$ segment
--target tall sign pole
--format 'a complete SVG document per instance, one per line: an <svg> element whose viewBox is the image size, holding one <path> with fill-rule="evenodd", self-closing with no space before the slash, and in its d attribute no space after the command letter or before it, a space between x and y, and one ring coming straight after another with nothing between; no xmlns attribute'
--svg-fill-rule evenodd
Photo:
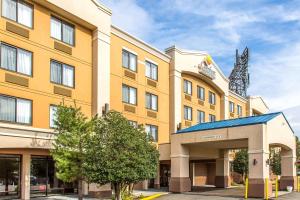
<svg viewBox="0 0 300 200"><path fill-rule="evenodd" d="M234 92L244 97L247 97L247 90L249 86L250 82L249 77L248 67L249 55L249 49L246 47L241 55L240 56L237 49L236 52L236 61L234 65L234 67L229 77L229 89Z"/></svg>

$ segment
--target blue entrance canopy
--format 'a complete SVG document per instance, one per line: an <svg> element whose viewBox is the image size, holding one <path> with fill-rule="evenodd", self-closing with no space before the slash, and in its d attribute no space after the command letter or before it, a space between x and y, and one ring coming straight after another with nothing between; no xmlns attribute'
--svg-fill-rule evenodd
<svg viewBox="0 0 300 200"><path fill-rule="evenodd" d="M255 116L246 117L233 119L224 120L212 122L204 123L200 123L196 125L177 131L177 134L191 132L208 130L225 128L242 126L260 124L266 123L277 116L282 114L283 116L285 115L281 112L274 112L276 113L272 113Z"/></svg>

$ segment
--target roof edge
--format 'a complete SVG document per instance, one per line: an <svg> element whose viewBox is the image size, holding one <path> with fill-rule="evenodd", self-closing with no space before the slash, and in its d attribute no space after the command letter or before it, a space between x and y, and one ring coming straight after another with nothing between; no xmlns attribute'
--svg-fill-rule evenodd
<svg viewBox="0 0 300 200"><path fill-rule="evenodd" d="M126 36L133 40L134 40L142 45L144 45L146 48L144 48L140 46L138 46L138 47L143 49L148 52L158 57L169 63L171 59L171 57L164 52L154 47L142 40L132 35L118 27L114 25L111 25L111 32L116 35L120 37L121 37L126 40L125 36L126 38ZM147 51L146 47L147 48L149 48ZM158 54L159 55L155 55L155 52L156 54ZM129 43L130 41L127 40ZM152 52L150 51L154 51Z"/></svg>
<svg viewBox="0 0 300 200"><path fill-rule="evenodd" d="M248 116L246 117L232 119L228 119L212 122L207 122L202 124L204 124L220 122L227 121L232 121L242 119L244 119L256 117L258 116ZM194 125L185 129L180 130L176 132L176 134L192 132L195 132L195 130L192 130L188 131L190 130L185 131L183 130L190 129L190 128L198 125L200 124L195 124L197 125ZM281 114L284 114L281 112L273 112L275 113L270 113L259 115L259 116L263 116L274 115L274 117L268 120L272 120L275 117ZM223 128L228 128L242 126L247 126L245 125L232 125L234 126L230 126L222 127ZM260 124L264 124L267 122L255 122L257 123L248 124L251 125ZM200 131L209 130L220 129L218 126L217 128L214 128L204 129Z"/></svg>

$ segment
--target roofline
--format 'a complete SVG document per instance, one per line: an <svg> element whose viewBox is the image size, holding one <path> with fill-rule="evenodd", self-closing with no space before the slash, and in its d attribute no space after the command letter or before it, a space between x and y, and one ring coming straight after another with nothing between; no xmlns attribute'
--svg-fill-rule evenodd
<svg viewBox="0 0 300 200"><path fill-rule="evenodd" d="M292 127L286 117L284 113L283 112L279 112L281 113L288 124L294 135L295 135L295 133Z"/></svg>
<svg viewBox="0 0 300 200"><path fill-rule="evenodd" d="M209 55L209 53L205 51L199 51L187 50L181 49L174 45L172 45L172 46L165 49L165 51L166 53L173 50L178 52L179 53L183 55L186 54L201 55L206 56L204 55ZM223 79L228 82L229 82L229 79L228 79L220 68L212 58L212 60L213 64L217 70L220 74Z"/></svg>
<svg viewBox="0 0 300 200"><path fill-rule="evenodd" d="M201 123L203 124L219 122L227 121L231 121L236 120L249 118L254 117L256 116L249 116L245 117L232 119L218 120L220 121L211 122ZM246 125L231 125L233 126L229 126L221 127L211 128L199 130L198 131L212 130L217 129L228 128L242 126L248 126ZM258 116L274 115L279 116L277 115L281 114L285 115L281 112L276 112L272 113L269 113L260 115ZM174 134L186 133L191 132L196 132L195 130L187 131L182 131L186 129L184 129L178 131ZM255 122L257 123L252 123L248 125L266 124L268 122ZM195 126L199 125L197 124L195 125L193 126ZM288 122L287 119L286 121ZM191 127L193 127L192 125ZM185 128L187 129L189 128Z"/></svg>
<svg viewBox="0 0 300 200"><path fill-rule="evenodd" d="M208 55L208 52L204 51L189 50L183 49L180 48L175 45L173 45L165 49L165 53L166 52L174 50L177 51L182 54L189 54L204 55Z"/></svg>
<svg viewBox="0 0 300 200"><path fill-rule="evenodd" d="M229 90L229 94L230 93L234 96L239 98L243 100L247 103L248 99L238 94L233 91Z"/></svg>
<svg viewBox="0 0 300 200"><path fill-rule="evenodd" d="M154 47L142 40L132 35L125 31L114 25L111 25L111 33L112 33L126 40L126 37L128 37L133 40L142 45L138 46L138 47L143 49L148 52L160 58L169 63L171 59L171 57L164 52ZM127 41L133 44L132 42L127 39ZM138 45L134 44L135 45L137 46Z"/></svg>
<svg viewBox="0 0 300 200"><path fill-rule="evenodd" d="M268 110L269 110L269 108L265 101L264 100L261 96L248 96L249 99L253 98L251 99L260 98Z"/></svg>
<svg viewBox="0 0 300 200"><path fill-rule="evenodd" d="M112 10L111 9L107 7L103 4L100 2L96 0L91 0L98 8L99 9L104 12L105 12L111 16L112 14Z"/></svg>
<svg viewBox="0 0 300 200"><path fill-rule="evenodd" d="M225 129L230 128L245 126L248 126L262 124L266 124L266 122L256 122L254 123L243 125L237 125L222 127L218 127L212 128L202 129L197 131L193 130L195 131L190 130L192 131L177 132L174 134L189 133L194 132L198 132L210 130L222 129L227 128Z"/></svg>

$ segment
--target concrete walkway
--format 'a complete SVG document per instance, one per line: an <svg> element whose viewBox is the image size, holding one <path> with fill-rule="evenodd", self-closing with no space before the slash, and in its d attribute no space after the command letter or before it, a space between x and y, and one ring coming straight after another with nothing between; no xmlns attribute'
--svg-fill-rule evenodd
<svg viewBox="0 0 300 200"><path fill-rule="evenodd" d="M183 194L170 194L162 196L157 198L157 200L244 200L244 198L242 197L215 196L206 195L191 193L185 193ZM292 193L286 194L281 196L276 199L274 198L270 198L270 200L272 199L277 200L300 200L300 193L294 192ZM249 198L249 200L258 200L258 198L253 199Z"/></svg>

